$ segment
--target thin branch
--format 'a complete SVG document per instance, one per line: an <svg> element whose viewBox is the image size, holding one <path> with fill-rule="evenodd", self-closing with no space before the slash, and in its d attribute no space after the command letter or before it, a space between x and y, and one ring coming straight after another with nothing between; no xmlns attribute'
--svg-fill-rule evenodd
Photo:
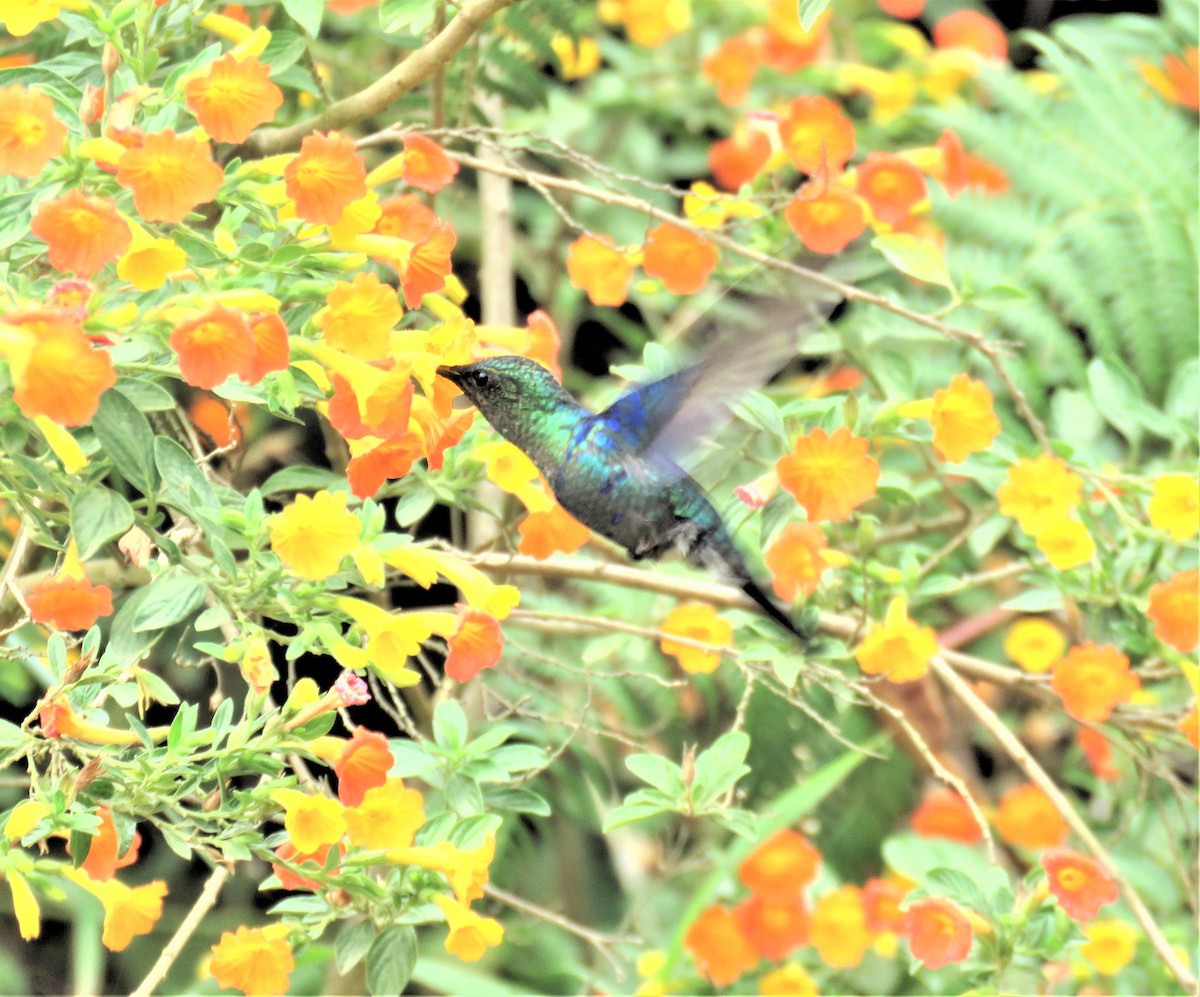
<svg viewBox="0 0 1200 997"><path fill-rule="evenodd" d="M225 866L217 866L212 872L195 903L137 989L133 992L132 997L149 997L164 979L193 933L215 904L220 892L230 875L229 869Z"/></svg>

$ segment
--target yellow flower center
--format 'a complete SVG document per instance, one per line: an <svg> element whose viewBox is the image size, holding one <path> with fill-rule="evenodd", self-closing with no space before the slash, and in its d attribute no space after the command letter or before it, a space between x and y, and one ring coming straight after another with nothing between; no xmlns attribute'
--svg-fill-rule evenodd
<svg viewBox="0 0 1200 997"><path fill-rule="evenodd" d="M45 134L45 124L40 118L31 114L23 114L16 117L12 124L12 131L19 143L30 146L35 146L41 142Z"/></svg>

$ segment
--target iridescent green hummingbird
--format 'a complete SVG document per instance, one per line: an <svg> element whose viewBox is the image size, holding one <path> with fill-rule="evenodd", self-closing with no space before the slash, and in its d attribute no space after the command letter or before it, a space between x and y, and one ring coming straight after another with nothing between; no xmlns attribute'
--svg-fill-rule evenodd
<svg viewBox="0 0 1200 997"><path fill-rule="evenodd" d="M746 342L661 379L634 389L597 414L584 409L539 363L520 356L499 356L460 366L439 366L437 373L459 386L498 433L526 453L545 477L561 505L580 522L626 549L632 559L656 558L677 548L692 563L735 582L772 620L807 644L809 637L757 586L719 515L698 483L672 459L725 417L725 399L753 384L760 384L782 364L766 350Z"/></svg>

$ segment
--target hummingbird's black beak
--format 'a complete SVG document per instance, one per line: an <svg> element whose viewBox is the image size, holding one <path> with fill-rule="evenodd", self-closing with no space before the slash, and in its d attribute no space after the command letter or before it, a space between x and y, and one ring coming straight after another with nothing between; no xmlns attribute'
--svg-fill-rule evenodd
<svg viewBox="0 0 1200 997"><path fill-rule="evenodd" d="M436 374L445 378L457 385L461 385L461 381L465 370L465 366L447 366L443 365L436 368Z"/></svg>

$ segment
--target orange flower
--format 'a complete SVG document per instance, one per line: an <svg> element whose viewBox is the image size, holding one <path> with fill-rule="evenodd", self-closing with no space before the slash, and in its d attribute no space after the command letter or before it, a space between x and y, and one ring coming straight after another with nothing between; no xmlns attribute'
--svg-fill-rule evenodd
<svg viewBox="0 0 1200 997"><path fill-rule="evenodd" d="M280 889L291 891L301 890L314 891L322 889L322 883L306 877L290 869L287 865L301 865L312 863L316 867L313 871L324 870L331 850L336 846L332 844L324 844L311 853L300 853L289 839L275 849L274 854L281 862L271 864L272 870L280 882ZM339 856L345 853L341 844L337 845ZM331 874L338 874L336 868Z"/></svg>
<svg viewBox="0 0 1200 997"><path fill-rule="evenodd" d="M733 647L733 628L729 622L719 617L714 607L703 603L680 603L668 614L661 627L663 633L682 637L722 647ZM676 657L682 669L692 674L706 674L715 671L720 664L721 656L719 649L710 651L677 642L665 637L659 641L663 653Z"/></svg>
<svg viewBox="0 0 1200 997"><path fill-rule="evenodd" d="M233 932L225 931L211 951L210 971L220 988L241 990L250 997L260 997L286 993L289 988L289 977L295 965L291 948L286 939L290 929L287 924L272 924L252 929L242 924Z"/></svg>
<svg viewBox="0 0 1200 997"><path fill-rule="evenodd" d="M561 381L563 373L558 357L561 350L561 339L556 325L551 317L543 310L537 309L526 318L526 326L531 340L525 355L541 364L553 373L556 378Z"/></svg>
<svg viewBox="0 0 1200 997"><path fill-rule="evenodd" d="M894 878L871 877L863 886L862 899L868 930L877 935L887 932L899 932L903 921L903 914L900 909L900 904L911 888L911 884L906 885Z"/></svg>
<svg viewBox="0 0 1200 997"><path fill-rule="evenodd" d="M110 808L102 807L95 814L101 820L98 832L92 837L87 856L80 867L93 880L99 882L110 880L114 875L116 870L130 866L137 861L141 840L140 834L136 830L123 855L118 856L119 841ZM71 854L70 842L66 850Z"/></svg>
<svg viewBox="0 0 1200 997"><path fill-rule="evenodd" d="M1082 494L1082 481L1060 458L1043 453L1035 459L1023 458L1009 468L1006 479L997 492L1001 513L1016 518L1022 530L1035 537L1043 527L1064 517L1080 503Z"/></svg>
<svg viewBox="0 0 1200 997"><path fill-rule="evenodd" d="M946 787L938 786L929 789L910 819L914 832L923 837L942 838L973 844L983 840L983 832L963 797L958 793Z"/></svg>
<svg viewBox="0 0 1200 997"><path fill-rule="evenodd" d="M118 162L117 181L121 186L131 190L138 213L145 220L179 224L197 205L212 201L220 189L225 176L222 167L213 162L210 143L186 136L177 136L171 128L159 133L147 135L141 148L125 150Z"/></svg>
<svg viewBox="0 0 1200 997"><path fill-rule="evenodd" d="M549 510L530 512L520 524L521 539L518 546L519 553L542 560L557 552L573 553L590 540L591 532L556 502Z"/></svg>
<svg viewBox="0 0 1200 997"><path fill-rule="evenodd" d="M271 68L250 55L239 60L230 52L210 64L205 73L191 78L185 86L186 103L208 135L217 142L240 143L246 140L254 128L272 121L283 100L282 91L269 79Z"/></svg>
<svg viewBox="0 0 1200 997"><path fill-rule="evenodd" d="M937 639L932 627L920 627L908 618L905 597L897 597L891 601L883 623L874 627L866 636L854 653L861 670L868 675L884 675L890 682L901 683L916 680L925 674L930 659L937 651Z"/></svg>
<svg viewBox="0 0 1200 997"><path fill-rule="evenodd" d="M611 240L606 237L603 241L589 235L582 235L569 246L566 264L571 286L585 291L592 303L599 306L620 306L625 302L628 284L633 271L633 265L626 254L616 249Z"/></svg>
<svg viewBox="0 0 1200 997"><path fill-rule="evenodd" d="M805 247L814 252L832 254L840 252L866 229L866 221L861 202L853 193L842 187L812 180L801 186L796 195L784 208L784 218Z"/></svg>
<svg viewBox="0 0 1200 997"><path fill-rule="evenodd" d="M771 901L756 893L740 904L733 912L742 935L760 956L772 961L780 961L797 948L806 943L808 934L808 914L799 895L788 901Z"/></svg>
<svg viewBox="0 0 1200 997"><path fill-rule="evenodd" d="M715 246L704 238L678 226L665 223L657 226L648 233L644 251L643 268L647 275L661 279L669 292L679 295L696 293L704 287L710 274L717 264L719 255Z"/></svg>
<svg viewBox="0 0 1200 997"><path fill-rule="evenodd" d="M97 411L100 396L117 380L108 352L93 348L85 334L73 323L57 314L46 320L14 328L11 336L0 333L0 355L8 359L15 387L13 399L23 413L31 418L44 416L63 426L70 427L86 424Z"/></svg>
<svg viewBox="0 0 1200 997"><path fill-rule="evenodd" d="M364 360L377 360L388 356L390 348L390 333L404 313L393 287L381 283L375 273L357 273L352 282L338 281L326 297L328 308L318 316L317 324L323 331L325 339L332 347Z"/></svg>
<svg viewBox="0 0 1200 997"><path fill-rule="evenodd" d="M456 243L456 232L448 222L436 221L429 235L414 246L406 265L401 270L400 279L405 305L410 308L419 308L425 295L441 291L445 285L446 278L452 270L451 253Z"/></svg>
<svg viewBox="0 0 1200 997"><path fill-rule="evenodd" d="M59 630L74 631L90 629L100 617L113 614L112 591L107 585L94 585L85 577L76 578L57 576L48 576L29 592L26 598L33 621Z"/></svg>
<svg viewBox="0 0 1200 997"><path fill-rule="evenodd" d="M727 38L711 53L701 61L701 74L715 85L718 99L727 106L733 107L744 103L748 94L748 89L763 60L762 33L748 32Z"/></svg>
<svg viewBox="0 0 1200 997"><path fill-rule="evenodd" d="M871 153L857 168L856 190L867 201L876 219L894 226L904 222L910 215L914 206L928 196L923 175L914 165L902 157L889 153Z"/></svg>
<svg viewBox="0 0 1200 997"><path fill-rule="evenodd" d="M351 140L334 131L325 135L315 132L303 139L300 154L288 164L284 172L286 194L295 202L297 216L311 223L333 225L339 221L346 206L367 194L365 167Z"/></svg>
<svg viewBox="0 0 1200 997"><path fill-rule="evenodd" d="M816 902L810 918L810 940L824 964L836 969L851 968L859 964L872 941L871 934L867 927L861 891L857 886L846 885L827 893Z"/></svg>
<svg viewBox="0 0 1200 997"><path fill-rule="evenodd" d="M1067 825L1043 790L1031 782L1013 787L1002 796L995 819L997 829L1003 839L1010 844L1032 850L1037 850L1060 845L1065 841L1068 833Z"/></svg>
<svg viewBox="0 0 1200 997"><path fill-rule="evenodd" d="M752 945L742 934L737 919L731 911L720 906L706 908L689 927L684 937L684 946L692 956L701 974L715 986L722 987L731 983L744 973L757 965L759 958Z"/></svg>
<svg viewBox="0 0 1200 997"><path fill-rule="evenodd" d="M0 174L24 178L33 178L46 166L50 159L60 154L65 146L67 129L55 115L53 100L45 94L27 91L21 84L0 89Z"/></svg>
<svg viewBox="0 0 1200 997"><path fill-rule="evenodd" d="M1004 171L1000 167L972 154L966 153L966 178L967 186L991 195L1002 195L1010 189L1010 183Z"/></svg>
<svg viewBox="0 0 1200 997"><path fill-rule="evenodd" d="M942 460L960 464L971 454L986 450L1000 431L1001 425L994 412L992 395L986 385L961 372L952 379L949 386L934 392L932 411L929 419L933 432L933 446Z"/></svg>
<svg viewBox="0 0 1200 997"><path fill-rule="evenodd" d="M829 9L823 12L808 30L803 27L799 13L799 5L788 0L769 0L766 29L767 33L766 56L769 65L780 72L791 73L816 61L825 46L828 35L827 26L830 16Z"/></svg>
<svg viewBox="0 0 1200 997"><path fill-rule="evenodd" d="M754 894L779 903L787 903L796 900L807 885L815 879L821 860L820 853L802 834L787 828L778 831L755 848L740 864L738 872L740 881Z"/></svg>
<svg viewBox="0 0 1200 997"><path fill-rule="evenodd" d="M1184 653L1188 653L1195 649L1200 640L1200 571L1180 572L1167 581L1156 584L1150 588L1147 615L1154 625L1155 635L1165 643Z"/></svg>
<svg viewBox="0 0 1200 997"><path fill-rule="evenodd" d="M1138 61L1138 68L1148 83L1165 99L1193 111L1200 110L1200 49L1194 46L1184 49L1182 56L1166 55L1162 69L1149 63Z"/></svg>
<svg viewBox="0 0 1200 997"><path fill-rule="evenodd" d="M805 436L798 438L791 452L778 460L776 466L782 486L792 494L806 511L811 521L845 521L857 506L875 494L880 473L879 464L867 454L868 441L853 435L843 426L829 436L823 428L815 429Z"/></svg>
<svg viewBox="0 0 1200 997"><path fill-rule="evenodd" d="M1095 553L1095 543L1085 526L1077 520L1064 517L1044 526L1036 535L1037 546L1046 556L1049 563L1058 570L1066 571L1090 562Z"/></svg>
<svg viewBox="0 0 1200 997"><path fill-rule="evenodd" d="M794 99L782 116L779 125L779 133L783 147L792 163L801 171L810 175L819 174L830 175L841 171L854 154L856 141L853 124L837 103L822 96L807 96Z"/></svg>
<svg viewBox="0 0 1200 997"><path fill-rule="evenodd" d="M347 836L352 844L370 850L383 850L410 847L416 833L425 822L424 799L419 791L405 787L400 778L388 778L383 785L366 790L361 803L346 810Z"/></svg>
<svg viewBox="0 0 1200 997"><path fill-rule="evenodd" d="M390 236L410 242L417 243L427 238L432 231L436 220L434 212L421 201L418 195L406 194L380 202L379 207L381 212L373 231L378 234Z"/></svg>
<svg viewBox="0 0 1200 997"><path fill-rule="evenodd" d="M719 140L712 145L709 152L709 166L717 185L726 191L738 191L743 184L753 181L771 157L770 140L762 131L750 128L743 122L739 122L731 137Z"/></svg>
<svg viewBox="0 0 1200 997"><path fill-rule="evenodd" d="M878 0L878 5L881 11L895 18L907 20L912 20L920 16L925 6L925 0Z"/></svg>
<svg viewBox="0 0 1200 997"><path fill-rule="evenodd" d="M1091 728L1080 727L1076 735L1076 744L1087 759L1094 775L1103 781L1115 781L1119 776L1119 772L1113 763L1111 744L1103 734Z"/></svg>
<svg viewBox="0 0 1200 997"><path fill-rule="evenodd" d="M178 353L180 373L185 382L199 388L212 389L223 383L229 376L246 377L255 357L255 340L243 314L218 303L199 316L182 322L175 326L169 339L169 345Z"/></svg>
<svg viewBox="0 0 1200 997"><path fill-rule="evenodd" d="M976 52L985 58L1003 60L1008 58L1007 37L1002 26L995 20L975 10L963 9L944 17L933 26L933 38L935 46L940 49L955 48L966 48Z"/></svg>
<svg viewBox="0 0 1200 997"><path fill-rule="evenodd" d="M76 712L67 699L59 698L40 706L38 719L44 738L55 739L66 737L97 744L131 744L140 743L140 739L134 731L113 729L87 720Z"/></svg>
<svg viewBox="0 0 1200 997"><path fill-rule="evenodd" d="M252 385L258 384L269 372L286 370L289 364L290 348L287 328L282 319L276 313L259 313L250 317L249 324L254 346L254 353L248 368L243 375L246 381Z"/></svg>
<svg viewBox="0 0 1200 997"><path fill-rule="evenodd" d="M279 678L267 641L260 637L255 637L249 641L239 664L240 671L253 693L258 696L266 693Z"/></svg>
<svg viewBox="0 0 1200 997"><path fill-rule="evenodd" d="M332 374L331 380L334 390L329 402L328 417L331 424L348 441L370 436L388 440L407 432L410 421L414 389L408 370L394 368L366 398L365 405L360 408L359 399L349 382L339 374Z"/></svg>
<svg viewBox="0 0 1200 997"><path fill-rule="evenodd" d="M387 440L377 446L356 455L347 463L346 473L352 494L359 498L368 498L376 494L385 481L401 478L408 474L416 460L424 454L421 438L413 433L407 433L397 438Z"/></svg>
<svg viewBox="0 0 1200 997"><path fill-rule="evenodd" d="M1120 897L1117 882L1093 859L1078 852L1062 849L1046 851L1043 855L1040 862L1047 875L1049 889L1067 914L1076 921L1082 922L1093 919L1102 907L1115 902Z"/></svg>
<svg viewBox="0 0 1200 997"><path fill-rule="evenodd" d="M90 197L73 188L62 197L44 200L36 208L30 227L33 234L48 244L50 265L61 272L73 272L86 278L120 257L130 245L132 234L128 224L117 212L112 199L103 197Z"/></svg>
<svg viewBox="0 0 1200 997"><path fill-rule="evenodd" d="M444 946L447 952L466 962L478 961L490 947L498 946L503 941L504 929L496 919L481 917L463 903L442 895L433 895L432 900L439 907L446 918L449 930Z"/></svg>
<svg viewBox="0 0 1200 997"><path fill-rule="evenodd" d="M1193 703L1192 707L1178 723L1177 728L1194 748L1200 749L1200 704Z"/></svg>
<svg viewBox="0 0 1200 997"><path fill-rule="evenodd" d="M904 913L901 933L908 941L912 955L928 969L937 969L966 959L972 946L974 934L970 921L954 903L942 897L931 897L914 901Z"/></svg>
<svg viewBox="0 0 1200 997"><path fill-rule="evenodd" d="M384 785L394 760L385 735L359 726L354 729L351 739L346 743L334 765L338 780L338 796L343 804L353 807L361 804L367 790Z"/></svg>
<svg viewBox="0 0 1200 997"><path fill-rule="evenodd" d="M819 527L811 523L790 523L766 551L764 560L767 567L772 572L772 587L779 598L789 603L812 594L820 584L821 577L827 566L821 554L827 546L825 536Z"/></svg>
<svg viewBox="0 0 1200 997"><path fill-rule="evenodd" d="M64 875L91 893L101 901L104 909L102 944L111 951L120 952L125 950L134 937L150 933L162 914L163 900L168 891L165 882L157 881L132 888L115 879L100 882L92 881L83 870L65 870Z"/></svg>
<svg viewBox="0 0 1200 997"><path fill-rule="evenodd" d="M1054 666L1051 688L1063 698L1064 709L1079 722L1101 723L1107 721L1116 705L1128 702L1140 688L1140 681L1137 675L1130 672L1130 660L1114 646L1090 643L1073 647L1066 656Z"/></svg>
<svg viewBox="0 0 1200 997"><path fill-rule="evenodd" d="M460 610L458 628L448 640L448 653L444 663L445 675L459 682L466 682L483 670L494 667L499 662L503 647L503 638L499 623L492 615L475 610Z"/></svg>
<svg viewBox="0 0 1200 997"><path fill-rule="evenodd" d="M1025 671L1032 674L1039 674L1049 671L1051 667L1063 654L1066 649L1066 640L1061 630L1046 619L1033 617L1019 620L1009 631L1004 642L1005 653Z"/></svg>
<svg viewBox="0 0 1200 997"><path fill-rule="evenodd" d="M403 177L405 183L432 194L437 192L452 181L459 169L458 163L451 159L435 141L423 135L410 133L403 137L404 158Z"/></svg>

